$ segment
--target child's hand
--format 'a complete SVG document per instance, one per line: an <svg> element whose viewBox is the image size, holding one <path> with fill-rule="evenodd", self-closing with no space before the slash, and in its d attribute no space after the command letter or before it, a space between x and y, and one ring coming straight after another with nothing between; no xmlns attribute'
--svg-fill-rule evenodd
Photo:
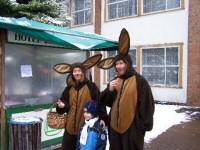
<svg viewBox="0 0 200 150"><path fill-rule="evenodd" d="M64 102L62 102L59 98L57 102L56 102L59 108L64 108L65 106Z"/></svg>

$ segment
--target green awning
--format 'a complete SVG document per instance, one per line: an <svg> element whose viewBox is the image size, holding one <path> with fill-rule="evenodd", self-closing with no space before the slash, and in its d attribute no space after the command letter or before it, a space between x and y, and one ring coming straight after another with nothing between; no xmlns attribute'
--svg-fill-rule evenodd
<svg viewBox="0 0 200 150"><path fill-rule="evenodd" d="M95 34L91 34L74 30L66 27L61 27L47 24L27 19L28 18L22 18L16 19L14 18L0 17L0 28L6 29L11 31L29 36L44 41L54 44L55 44L74 50L82 50L101 51L105 51L116 50L118 47L118 42L108 39L100 35Z"/></svg>

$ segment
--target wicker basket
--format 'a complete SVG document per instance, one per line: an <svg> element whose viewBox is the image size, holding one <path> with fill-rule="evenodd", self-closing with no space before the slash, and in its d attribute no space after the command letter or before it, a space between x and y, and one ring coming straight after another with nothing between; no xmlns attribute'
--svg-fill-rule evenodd
<svg viewBox="0 0 200 150"><path fill-rule="evenodd" d="M52 110L55 105L54 103L53 105L50 109L47 115L47 121L48 125L50 128L59 129L65 128L66 125L67 115L66 113L62 114L58 114L57 112L52 112Z"/></svg>

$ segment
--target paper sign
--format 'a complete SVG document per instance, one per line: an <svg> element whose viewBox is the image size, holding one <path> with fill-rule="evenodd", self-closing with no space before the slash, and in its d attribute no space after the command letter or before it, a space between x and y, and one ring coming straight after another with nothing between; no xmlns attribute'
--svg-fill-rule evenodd
<svg viewBox="0 0 200 150"><path fill-rule="evenodd" d="M32 77L32 66L30 65L21 65L21 69L20 67L21 71L21 76L22 78L27 77Z"/></svg>

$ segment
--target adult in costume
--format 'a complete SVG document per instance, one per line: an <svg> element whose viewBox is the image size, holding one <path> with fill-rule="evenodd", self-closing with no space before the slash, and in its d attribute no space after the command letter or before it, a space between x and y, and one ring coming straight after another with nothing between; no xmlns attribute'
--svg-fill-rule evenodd
<svg viewBox="0 0 200 150"><path fill-rule="evenodd" d="M103 59L98 65L98 67L104 69L108 69L114 66L116 70L117 74L115 78L110 82L105 90L101 94L100 98L100 102L105 105L111 107L109 118L110 125L109 126L109 134L110 150L143 150L144 138L145 132L151 130L153 126L154 101L152 94L151 89L146 79L136 72L132 66L131 56L128 54L130 46L130 40L129 35L126 29L122 29L119 39L118 55L115 57Z"/></svg>
<svg viewBox="0 0 200 150"><path fill-rule="evenodd" d="M100 94L99 90L95 84L91 81L86 78L86 70L92 67L98 63L102 56L101 54L97 54L97 55L91 57L82 63L78 63L70 64L63 63L55 65L54 68L55 71L62 74L69 73L67 80L67 86L64 90L60 98L57 102L57 106L56 109L58 113L63 114L63 113L67 113L67 121L63 138L62 147L63 150L75 150L76 148L76 144L77 136L79 132L81 124L84 122L83 111L85 104L91 99L96 101L99 102L99 98ZM107 114L106 113L105 107L100 107L100 117L102 117Z"/></svg>

